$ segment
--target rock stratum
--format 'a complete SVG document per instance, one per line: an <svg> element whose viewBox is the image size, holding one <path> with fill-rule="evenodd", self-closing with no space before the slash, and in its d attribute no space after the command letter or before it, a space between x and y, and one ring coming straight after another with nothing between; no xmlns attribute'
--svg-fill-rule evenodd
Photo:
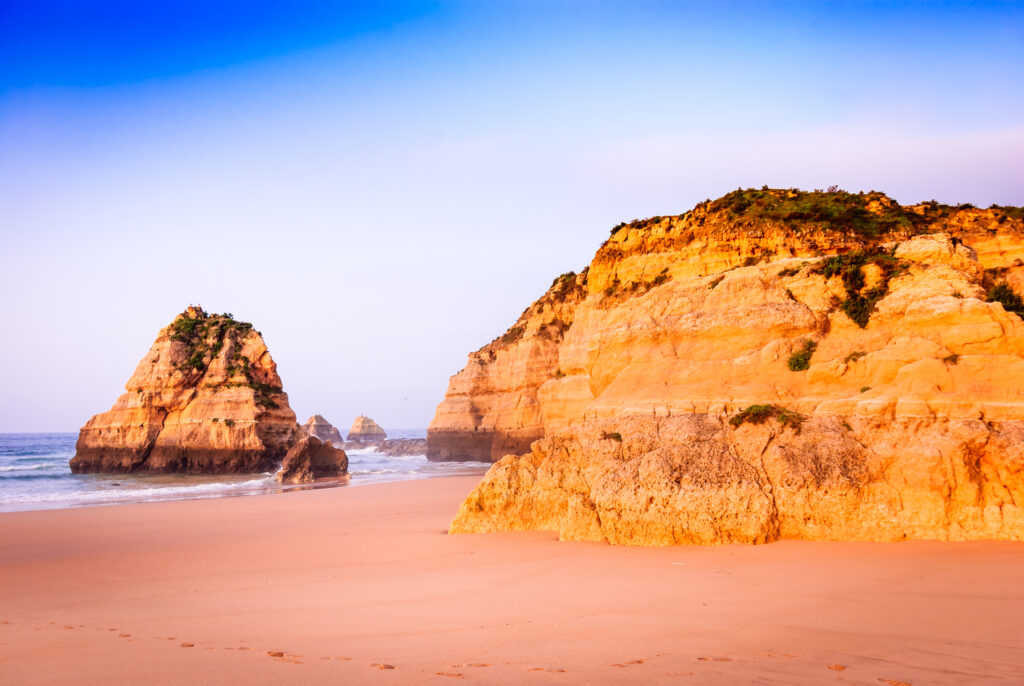
<svg viewBox="0 0 1024 686"><path fill-rule="evenodd" d="M208 314L195 305L176 317L159 335L126 384L126 391L109 411L92 417L81 430L70 465L73 473L244 473L273 471L301 434L273 361L260 333L247 323L234 320L230 315Z"/></svg>
<svg viewBox="0 0 1024 686"><path fill-rule="evenodd" d="M467 366L455 375L428 431L429 458L497 461L461 507L452 524L452 533L528 529L556 530L561 538L650 545L771 542L783 538L823 540L1024 539L1024 321L1024 213L1021 208L923 205L901 206L885 195L764 189L734 192L680 215L619 224L582 274L562 274L504 335L470 355Z"/></svg>

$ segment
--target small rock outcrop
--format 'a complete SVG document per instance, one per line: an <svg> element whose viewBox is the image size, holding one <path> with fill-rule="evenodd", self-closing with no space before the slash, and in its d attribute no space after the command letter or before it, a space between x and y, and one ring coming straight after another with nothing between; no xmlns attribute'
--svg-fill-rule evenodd
<svg viewBox="0 0 1024 686"><path fill-rule="evenodd" d="M540 529L557 531L562 538L648 545L765 542L780 540L1024 539L1024 211L1020 208L899 204L882 194L762 189L737 191L678 216L656 217L617 226L583 273L561 275L504 335L470 355L466 367L453 377L428 432L428 459L483 459L496 462L454 517L452 532Z"/></svg>
<svg viewBox="0 0 1024 686"><path fill-rule="evenodd" d="M228 314L209 314L194 305L175 318L159 335L126 384L126 391L109 411L93 416L81 430L70 466L74 473L247 473L274 471L300 432L272 358L260 333L248 323L238 321Z"/></svg>
<svg viewBox="0 0 1024 686"><path fill-rule="evenodd" d="M298 441L287 453L282 462L281 468L276 475L277 482L288 484L297 484L310 483L316 479L347 476L348 470L348 459L345 452L332 446L331 441L323 442L314 436L308 436Z"/></svg>
<svg viewBox="0 0 1024 686"><path fill-rule="evenodd" d="M323 441L328 441L333 443L336 447L340 447L343 442L343 438L338 429L331 424L321 415L317 414L310 418L301 428L306 436L313 436Z"/></svg>
<svg viewBox="0 0 1024 686"><path fill-rule="evenodd" d="M385 431L372 419L363 415L361 415L354 420L347 437L349 441L357 440L362 442L381 441L387 438Z"/></svg>

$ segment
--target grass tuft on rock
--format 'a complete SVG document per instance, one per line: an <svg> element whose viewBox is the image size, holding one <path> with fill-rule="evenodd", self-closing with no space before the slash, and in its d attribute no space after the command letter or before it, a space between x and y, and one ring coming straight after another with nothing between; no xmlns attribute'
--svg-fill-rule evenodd
<svg viewBox="0 0 1024 686"><path fill-rule="evenodd" d="M788 368L792 371L803 371L808 369L810 365L810 361L818 345L816 341L810 340L806 340L801 350L793 353L789 358L787 362Z"/></svg>
<svg viewBox="0 0 1024 686"><path fill-rule="evenodd" d="M745 423L762 424L774 417L784 428L791 428L798 433L802 427L803 422L807 420L805 416L781 406L773 404L755 404L745 408L729 419L729 423L734 427L738 427Z"/></svg>
<svg viewBox="0 0 1024 686"><path fill-rule="evenodd" d="M1024 318L1024 300L1004 281L996 284L986 292L986 300L990 302L998 302L1002 304L1005 310Z"/></svg>

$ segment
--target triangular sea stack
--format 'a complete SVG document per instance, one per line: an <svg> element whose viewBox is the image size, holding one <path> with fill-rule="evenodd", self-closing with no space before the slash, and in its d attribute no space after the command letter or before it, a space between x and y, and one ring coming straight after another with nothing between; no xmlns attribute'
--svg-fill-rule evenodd
<svg viewBox="0 0 1024 686"><path fill-rule="evenodd" d="M312 417L301 427L305 435L318 438L320 441L329 442L336 446L340 446L343 442L343 438L338 429L331 424L326 418L319 414Z"/></svg>
<svg viewBox="0 0 1024 686"><path fill-rule="evenodd" d="M348 440L369 441L378 441L386 439L387 436L384 430L375 421L368 417L361 415L354 420L347 437Z"/></svg>
<svg viewBox="0 0 1024 686"><path fill-rule="evenodd" d="M73 472L242 473L273 471L300 433L272 359L262 337L249 323L237 321L230 314L209 314L194 305L176 317L172 323L163 329L127 383L125 392L109 411L92 417L81 430L70 465Z"/></svg>

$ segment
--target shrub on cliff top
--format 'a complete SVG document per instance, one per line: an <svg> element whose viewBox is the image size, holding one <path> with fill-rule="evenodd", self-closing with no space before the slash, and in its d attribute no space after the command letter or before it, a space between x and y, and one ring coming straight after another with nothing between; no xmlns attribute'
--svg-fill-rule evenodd
<svg viewBox="0 0 1024 686"><path fill-rule="evenodd" d="M818 191L811 192L794 189L764 189L738 189L711 203L709 210L726 212L739 221L768 221L781 223L796 228L813 225L826 229L850 233L867 238L873 238L888 232L913 229L922 222L922 218L888 199L884 194L875 192L855 194L840 190ZM877 203L869 211L868 206L873 202Z"/></svg>
<svg viewBox="0 0 1024 686"><path fill-rule="evenodd" d="M208 314L199 306L191 306L176 318L171 327L170 339L184 345L184 360L177 366L180 371L187 374L197 371L203 372L208 364L207 357L211 360L219 354L229 333L234 332L241 338L246 337L253 329L251 323L236 321L230 313L218 314ZM240 356L237 349L234 357Z"/></svg>
<svg viewBox="0 0 1024 686"><path fill-rule="evenodd" d="M613 440L617 442L622 442L622 435L618 432L602 432L602 440Z"/></svg>

